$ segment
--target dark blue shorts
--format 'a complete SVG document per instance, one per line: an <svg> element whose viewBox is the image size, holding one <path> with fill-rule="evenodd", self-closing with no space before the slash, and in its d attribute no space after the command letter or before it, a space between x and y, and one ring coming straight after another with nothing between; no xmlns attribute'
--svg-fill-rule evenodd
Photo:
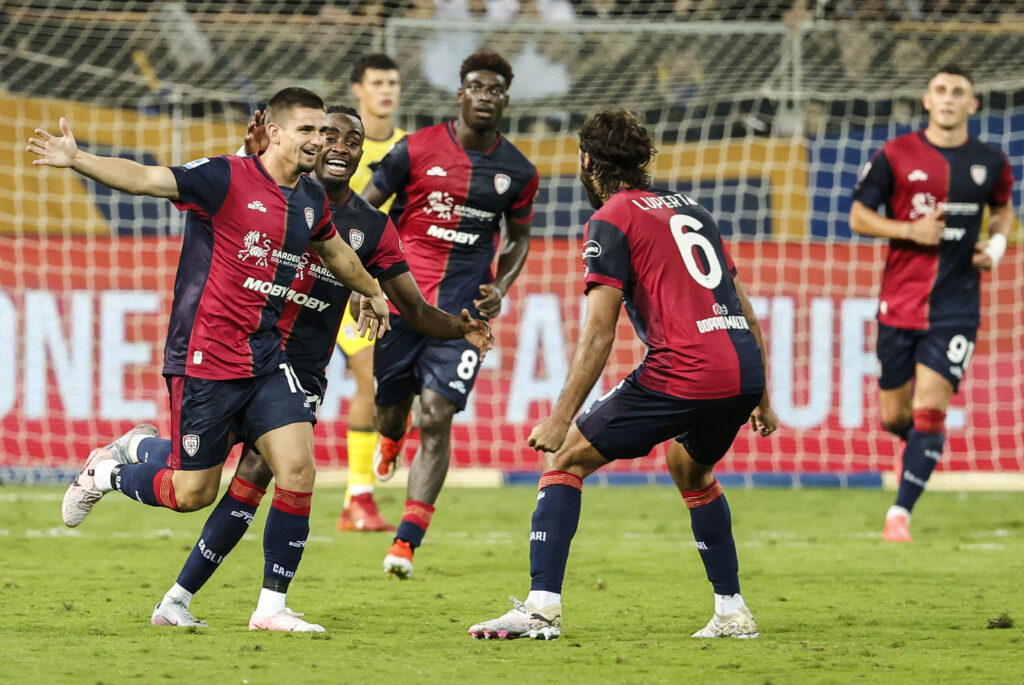
<svg viewBox="0 0 1024 685"><path fill-rule="evenodd" d="M452 340L441 340L416 333L399 316L391 316L391 330L374 345L374 374L377 384L375 402L378 407L392 406L400 403L423 388L430 388L451 402L462 411L479 372L480 360L478 349L463 338Z"/></svg>
<svg viewBox="0 0 1024 685"><path fill-rule="evenodd" d="M289 365L272 373L257 377L227 380L214 380L177 376L166 378L171 399L172 453L170 463L171 468L186 470L204 470L224 462L230 448L239 440L253 444L257 438L271 430L294 423L315 421L315 417L296 375Z"/></svg>
<svg viewBox="0 0 1024 685"><path fill-rule="evenodd" d="M577 420L576 424L585 438L607 459L631 459L647 455L656 445L673 438L682 444L693 459L701 464L714 465L725 455L739 430L749 419L751 413L759 404L762 393L741 395L717 399L682 399L650 390L635 381L636 371L595 402Z"/></svg>
<svg viewBox="0 0 1024 685"><path fill-rule="evenodd" d="M913 330L891 327L880 323L876 348L876 353L880 363L879 387L884 391L901 387L914 377L915 365L919 363L940 374L950 382L955 393L973 355L977 331L977 327L936 328L928 330Z"/></svg>

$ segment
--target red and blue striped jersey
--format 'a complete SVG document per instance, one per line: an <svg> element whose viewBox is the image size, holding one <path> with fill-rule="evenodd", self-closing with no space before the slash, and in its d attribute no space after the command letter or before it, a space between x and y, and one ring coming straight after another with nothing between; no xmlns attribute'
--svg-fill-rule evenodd
<svg viewBox="0 0 1024 685"><path fill-rule="evenodd" d="M686 399L712 399L763 392L766 381L760 348L744 316L733 278L737 270L724 246L715 221L707 211L688 196L665 189L620 189L593 215L584 230L585 291L599 284L623 290L625 306L636 332L648 349L636 380L643 386L664 394Z"/></svg>
<svg viewBox="0 0 1024 685"><path fill-rule="evenodd" d="M466 151L455 137L452 121L422 129L398 142L376 166L372 179L374 185L386 196L396 194L391 213L404 244L410 269L428 303L455 315L464 307L474 311L472 301L479 298L478 285L494 280L491 266L500 235L500 220L505 214L519 221L529 221L533 214L533 203L538 187L537 170L516 147L500 134L494 146L485 153Z"/></svg>
<svg viewBox="0 0 1024 685"><path fill-rule="evenodd" d="M876 212L884 203L887 217L902 221L912 221L942 209L946 226L939 246L923 246L908 240L891 240L882 281L878 320L885 325L905 329L924 330L937 326L978 326L980 322L980 275L971 262L975 244L978 240L985 205L1002 206L1009 201L1014 180L1006 154L972 136L959 148L940 148L930 143L921 130L888 141L867 164L854 191L853 198Z"/></svg>
<svg viewBox="0 0 1024 685"><path fill-rule="evenodd" d="M179 199L174 205L187 212L184 236L175 282L173 303L164 355L163 374L221 380L250 377L269 373L285 360L277 323L292 291L291 285L309 240L326 240L336 234L324 189L313 180L303 175L295 188L280 188L256 157L231 156L197 160L171 169L178 185Z"/></svg>

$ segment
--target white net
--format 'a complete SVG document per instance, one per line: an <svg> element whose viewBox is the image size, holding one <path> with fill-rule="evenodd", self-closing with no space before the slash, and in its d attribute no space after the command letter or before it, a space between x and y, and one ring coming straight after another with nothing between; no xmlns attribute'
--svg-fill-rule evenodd
<svg viewBox="0 0 1024 685"><path fill-rule="evenodd" d="M774 401L784 426L769 442L741 436L724 468L740 471L834 471L846 474L889 469L899 445L877 427L873 316L884 245L851 238L846 219L857 171L883 141L924 123L918 94L937 65L955 61L972 70L983 104L971 131L1008 152L1018 180L1024 155L1024 17L1013 2L829 1L418 0L347 2L121 2L72 2L6 2L0 5L0 170L9 181L0 188L0 342L9 363L0 367L0 466L65 467L140 420L154 420L167 433L166 392L158 372L182 220L168 203L111 192L70 173L33 168L22 146L36 125L55 130L57 117L67 115L81 143L91 150L167 165L236 149L251 111L282 85L305 85L333 102L353 104L347 85L353 62L366 52L387 51L401 66L403 91L397 123L410 131L453 116L460 60L477 48L497 49L511 61L516 73L506 130L541 173L531 257L496 328L499 344L481 374L470 409L456 420L454 463L526 471L539 466L524 439L562 387L581 317L579 236L590 211L576 177L575 129L596 106L626 107L642 112L660 141L655 178L692 194L716 214L767 331ZM983 324L972 366L950 413L946 468L1024 471L1024 442L1016 428L1024 407L1023 317L1014 301L1024 285L1024 257L1017 232L995 278L986 278ZM321 462L344 462L344 417L352 384L339 360L317 435ZM631 370L643 353L623 321L619 343L600 387L608 388ZM658 455L615 467L642 471L658 468Z"/></svg>

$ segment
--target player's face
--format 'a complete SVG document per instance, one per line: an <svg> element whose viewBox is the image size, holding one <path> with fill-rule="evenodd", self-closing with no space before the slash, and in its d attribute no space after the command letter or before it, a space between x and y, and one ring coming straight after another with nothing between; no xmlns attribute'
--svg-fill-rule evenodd
<svg viewBox="0 0 1024 685"><path fill-rule="evenodd" d="M363 152L364 129L358 119L346 114L328 114L323 147L316 159L315 172L317 178L326 186L347 184L357 167Z"/></svg>
<svg viewBox="0 0 1024 685"><path fill-rule="evenodd" d="M586 170L585 165L589 162L589 158L581 151L579 155L580 159L579 178L585 190L589 203L595 210L599 209L603 206L604 202L599 193L595 182L588 171Z"/></svg>
<svg viewBox="0 0 1024 685"><path fill-rule="evenodd" d="M271 141L280 146L280 154L286 160L294 163L300 172L307 173L314 169L317 154L323 146L323 135L326 130L326 115L323 110L308 108L294 108L287 112L280 123L268 124L267 131Z"/></svg>
<svg viewBox="0 0 1024 685"><path fill-rule="evenodd" d="M462 86L456 93L461 106L462 118L471 129L480 133L497 130L509 101L506 82L503 76L487 70L478 70L467 73Z"/></svg>
<svg viewBox="0 0 1024 685"><path fill-rule="evenodd" d="M362 81L352 84L352 91L359 104L362 114L368 113L376 117L387 118L393 115L398 106L401 89L400 77L398 70L375 69L369 68L364 71Z"/></svg>
<svg viewBox="0 0 1024 685"><path fill-rule="evenodd" d="M974 95L972 85L968 79L960 75L940 73L933 77L923 98L924 107L929 113L929 123L947 130L952 130L964 126L969 116L975 113L979 104Z"/></svg>

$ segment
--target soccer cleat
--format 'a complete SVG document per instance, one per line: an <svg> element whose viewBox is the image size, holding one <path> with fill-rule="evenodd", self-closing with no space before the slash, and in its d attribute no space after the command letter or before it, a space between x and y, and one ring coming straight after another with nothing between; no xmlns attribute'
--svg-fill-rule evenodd
<svg viewBox="0 0 1024 685"><path fill-rule="evenodd" d="M142 434L148 437L158 437L159 435L157 428L149 423L141 423L130 430L105 447L111 452L111 457L121 464L138 463L138 459L128 453L129 441L136 435Z"/></svg>
<svg viewBox="0 0 1024 685"><path fill-rule="evenodd" d="M382 482L389 480L393 477L399 466L399 462L406 438L407 433L396 441L381 435L375 448L373 459L373 472L377 479Z"/></svg>
<svg viewBox="0 0 1024 685"><path fill-rule="evenodd" d="M695 638L715 638L728 637L742 639L749 639L759 637L758 627L749 609L744 606L732 613L727 615L715 614L706 626L691 636Z"/></svg>
<svg viewBox="0 0 1024 685"><path fill-rule="evenodd" d="M898 514L886 516L882 537L883 540L889 542L912 542L912 537L909 530L909 521L905 516Z"/></svg>
<svg viewBox="0 0 1024 685"><path fill-rule="evenodd" d="M92 450L82 470L69 486L64 494L61 511L63 522L69 527L77 527L90 512L94 505L104 496L105 492L99 490L96 486L94 475L95 466L101 461L113 458L110 450L104 447Z"/></svg>
<svg viewBox="0 0 1024 685"><path fill-rule="evenodd" d="M473 625L467 632L475 639L513 639L525 637L534 639L553 640L561 635L561 604L554 604L541 608L534 607L518 600L514 597L509 597L514 607L502 616Z"/></svg>
<svg viewBox="0 0 1024 685"><path fill-rule="evenodd" d="M353 495L348 506L342 512L336 527L341 531L384 531L393 532L398 529L384 520L377 507L371 492L357 495Z"/></svg>
<svg viewBox="0 0 1024 685"><path fill-rule="evenodd" d="M409 578L413 572L413 549L410 543L401 539L396 539L385 557L383 564L384 570L389 577L397 577L403 580Z"/></svg>
<svg viewBox="0 0 1024 685"><path fill-rule="evenodd" d="M249 623L249 630L262 630L288 632L325 632L325 628L318 624L308 622L303 619L304 614L296 612L287 607L276 612L259 618L254 611Z"/></svg>
<svg viewBox="0 0 1024 685"><path fill-rule="evenodd" d="M166 598L157 604L151 616L151 624L155 626L204 627L209 626L206 622L195 618L184 603L177 599L170 599Z"/></svg>

